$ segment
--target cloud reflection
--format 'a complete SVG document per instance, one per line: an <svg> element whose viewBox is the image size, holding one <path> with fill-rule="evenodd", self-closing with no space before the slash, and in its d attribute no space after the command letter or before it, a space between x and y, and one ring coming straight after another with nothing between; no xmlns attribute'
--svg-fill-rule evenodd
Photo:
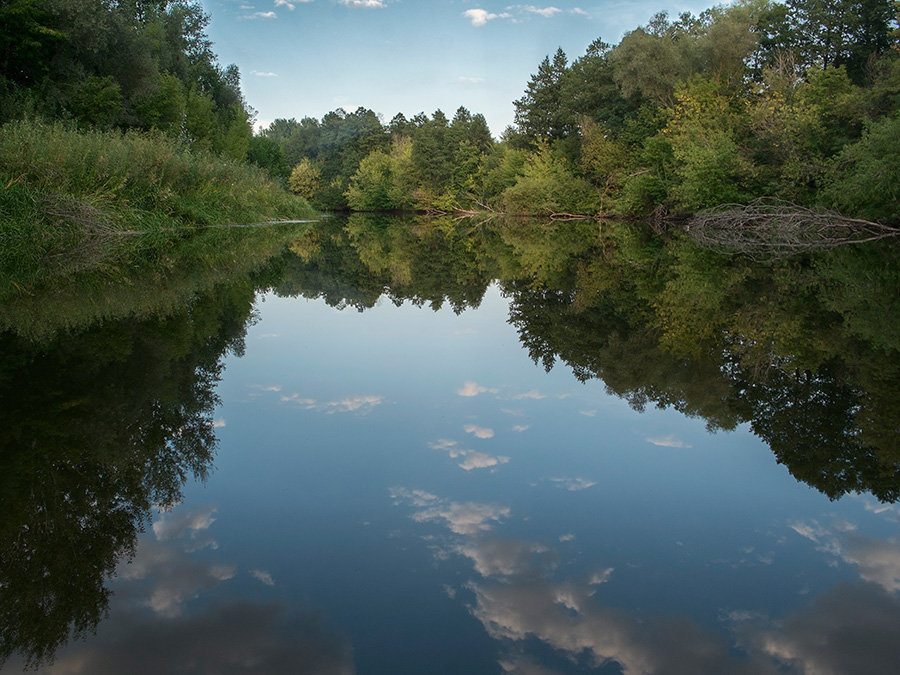
<svg viewBox="0 0 900 675"><path fill-rule="evenodd" d="M489 428L482 427L472 424L468 424L464 426L464 431L471 434L480 439L489 439L494 437L494 430Z"/></svg>
<svg viewBox="0 0 900 675"><path fill-rule="evenodd" d="M384 395L352 395L339 400L321 402L316 399L301 397L297 392L289 396L281 396L280 401L288 403L294 403L307 410L323 412L327 414L356 412L354 413L365 414L384 402Z"/></svg>
<svg viewBox="0 0 900 675"><path fill-rule="evenodd" d="M863 580L875 583L888 592L900 591L900 541L876 539L856 533L854 525L847 523L838 523L831 528L826 528L813 521L809 523L795 523L791 526L794 531L817 544L817 549L838 557L847 563L857 567L859 575Z"/></svg>
<svg viewBox="0 0 900 675"><path fill-rule="evenodd" d="M419 490L412 490L402 487L394 487L389 491L396 505L406 503L421 509L413 513L411 517L415 522L436 522L443 525L456 534L471 535L489 531L495 525L510 515L510 507L474 502L456 502L442 499L429 493Z"/></svg>
<svg viewBox="0 0 900 675"><path fill-rule="evenodd" d="M570 491L578 491L586 489L596 485L596 481L591 481L587 479L580 477L571 478L567 477L553 477L548 479L557 487Z"/></svg>
<svg viewBox="0 0 900 675"><path fill-rule="evenodd" d="M44 671L52 675L153 675L175 672L296 674L348 675L354 672L352 649L345 638L324 628L317 617L289 615L280 605L238 601L213 604L192 615L161 621L136 611L116 611L112 620L103 625L99 634L88 643L74 643L60 651L55 662Z"/></svg>
<svg viewBox="0 0 900 675"><path fill-rule="evenodd" d="M431 448L449 453L449 457L455 459L462 458L462 461L457 465L468 472L475 469L490 468L502 464L508 463L511 459L506 456L494 456L489 454L460 447L457 441L446 439L440 439L427 445Z"/></svg>

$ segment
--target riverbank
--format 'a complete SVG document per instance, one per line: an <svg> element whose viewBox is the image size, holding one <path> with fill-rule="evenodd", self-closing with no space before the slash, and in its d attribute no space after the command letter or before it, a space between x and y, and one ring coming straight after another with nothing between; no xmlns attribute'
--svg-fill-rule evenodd
<svg viewBox="0 0 900 675"><path fill-rule="evenodd" d="M0 127L0 234L6 240L24 235L95 234L255 222L309 217L315 214L304 198L288 193L261 169L209 153L192 151L162 133L78 131L64 125L35 122L13 122Z"/></svg>

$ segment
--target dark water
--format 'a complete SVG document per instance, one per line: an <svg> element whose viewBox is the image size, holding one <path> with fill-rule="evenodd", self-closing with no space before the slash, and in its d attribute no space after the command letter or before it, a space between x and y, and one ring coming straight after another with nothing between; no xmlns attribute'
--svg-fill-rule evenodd
<svg viewBox="0 0 900 675"><path fill-rule="evenodd" d="M854 247L759 265L705 251L677 235L661 240L635 225L356 218L274 228L209 232L193 238L132 243L111 254L87 253L6 286L0 319L0 496L0 624L6 673L29 665L50 673L570 673L895 672L900 659L900 453L898 449L898 253L888 246Z"/></svg>

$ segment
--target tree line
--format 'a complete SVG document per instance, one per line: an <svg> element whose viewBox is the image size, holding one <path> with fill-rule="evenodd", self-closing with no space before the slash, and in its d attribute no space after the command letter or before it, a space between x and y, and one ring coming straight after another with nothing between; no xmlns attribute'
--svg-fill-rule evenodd
<svg viewBox="0 0 900 675"><path fill-rule="evenodd" d="M220 66L205 31L209 18L196 0L1 0L0 5L0 123L23 118L67 121L81 129L156 130L177 138L194 149L211 151L242 161L246 159L252 140L252 111L241 94L239 71L235 65Z"/></svg>
<svg viewBox="0 0 900 675"><path fill-rule="evenodd" d="M321 118L279 119L264 130L250 157L288 180L290 187L323 209L493 209L511 213L646 214L656 210L687 213L728 202L746 202L762 195L836 209L846 214L894 223L900 218L900 37L897 4L891 0L789 0L783 3L760 0L741 1L672 19L662 12L626 35L615 47L597 39L572 63L561 49L541 62L515 106L515 122L495 142L481 116L461 107L451 120L440 110L408 119L399 114L385 125L371 109L337 110Z"/></svg>

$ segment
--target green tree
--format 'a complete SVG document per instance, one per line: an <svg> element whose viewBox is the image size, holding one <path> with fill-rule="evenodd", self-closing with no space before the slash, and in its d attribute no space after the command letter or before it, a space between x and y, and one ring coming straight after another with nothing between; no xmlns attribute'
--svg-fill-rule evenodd
<svg viewBox="0 0 900 675"><path fill-rule="evenodd" d="M568 61L565 52L560 48L555 53L552 60L548 56L540 63L536 74L532 75L528 83L523 97L514 102L516 123L519 132L528 142L533 143L540 139L557 140L565 137L574 131L576 120L568 114L563 98L563 80L567 71Z"/></svg>

